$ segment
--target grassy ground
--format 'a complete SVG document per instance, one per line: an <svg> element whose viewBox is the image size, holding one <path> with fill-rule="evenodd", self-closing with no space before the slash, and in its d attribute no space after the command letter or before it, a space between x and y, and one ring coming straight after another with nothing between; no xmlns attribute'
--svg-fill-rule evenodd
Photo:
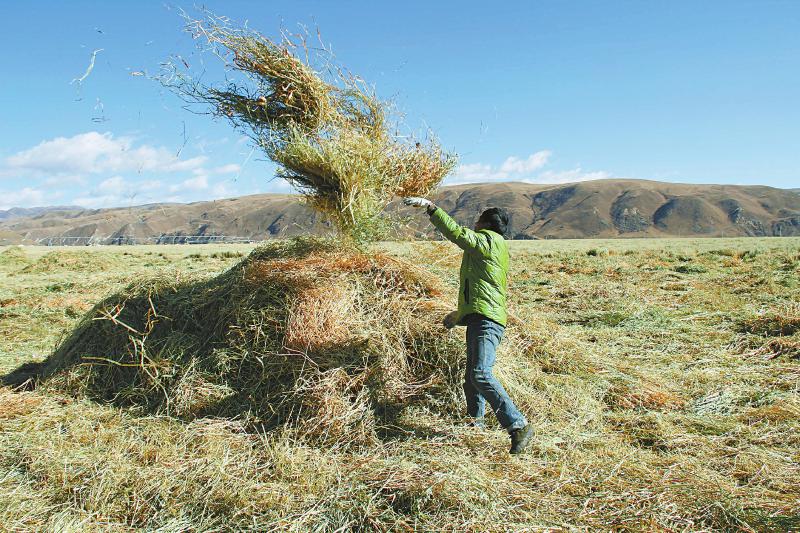
<svg viewBox="0 0 800 533"><path fill-rule="evenodd" d="M800 239L785 238L512 242L511 312L538 332L541 346L527 361L502 349L497 370L538 430L532 453L517 459L506 455L507 437L495 426L479 432L418 412L414 431L354 450L330 450L293 441L283 432L250 434L234 419L202 419L189 422L141 414L52 392L16 392L0 387L0 529L31 531L160 529L166 531L245 529L262 530L527 530L578 529L800 531ZM46 357L95 302L133 280L158 273L177 277L205 278L229 268L253 247L245 245L0 249L0 374ZM392 243L381 246L392 254L426 265L453 286L457 283L458 249L446 243Z"/></svg>

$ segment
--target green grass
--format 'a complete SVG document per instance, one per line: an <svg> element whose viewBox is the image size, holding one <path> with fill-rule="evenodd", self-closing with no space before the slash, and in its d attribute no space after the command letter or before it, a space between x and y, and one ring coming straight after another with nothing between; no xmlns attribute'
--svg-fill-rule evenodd
<svg viewBox="0 0 800 533"><path fill-rule="evenodd" d="M787 531L800 526L800 238L776 239L674 239L511 242L510 311L537 339L524 356L503 345L496 370L538 429L531 454L516 458L506 455L507 438L493 423L488 431L473 431L421 408L407 414L401 429L384 434L380 443L352 449L330 449L294 438L286 431L251 432L237 419L203 418L190 421L147 414L52 391L16 392L0 387L0 529L31 531L160 529L164 531L219 530L524 530L562 529ZM164 246L0 249L0 374L45 358L95 303L136 279L158 275L183 279L207 279L236 264L253 246L245 245ZM424 266L455 288L460 251L449 243L382 243L383 250Z"/></svg>

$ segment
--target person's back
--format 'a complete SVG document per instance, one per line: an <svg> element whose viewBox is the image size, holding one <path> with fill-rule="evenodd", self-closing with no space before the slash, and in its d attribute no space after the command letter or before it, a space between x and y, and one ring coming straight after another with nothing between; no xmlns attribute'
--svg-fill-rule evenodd
<svg viewBox="0 0 800 533"><path fill-rule="evenodd" d="M507 321L506 298L509 263L509 257L507 245L503 236L489 229L484 229L477 232L479 240L485 235L486 242L485 253L473 253L469 251L464 252L460 269L459 312L462 318L474 313L479 314L505 327Z"/></svg>

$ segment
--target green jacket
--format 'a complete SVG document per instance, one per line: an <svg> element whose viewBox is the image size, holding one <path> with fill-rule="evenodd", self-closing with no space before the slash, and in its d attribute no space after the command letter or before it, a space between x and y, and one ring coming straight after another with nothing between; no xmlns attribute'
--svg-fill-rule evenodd
<svg viewBox="0 0 800 533"><path fill-rule="evenodd" d="M474 231L459 225L441 208L436 208L430 215L431 222L444 236L464 250L460 271L460 284L458 304L458 323L462 326L465 317L472 313L478 313L504 326L507 320L506 298L509 258L506 242L500 234L490 230Z"/></svg>

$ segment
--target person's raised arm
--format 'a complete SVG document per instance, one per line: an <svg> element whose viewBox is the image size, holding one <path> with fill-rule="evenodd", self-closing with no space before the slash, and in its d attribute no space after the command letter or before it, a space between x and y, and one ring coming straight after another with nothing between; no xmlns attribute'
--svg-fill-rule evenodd
<svg viewBox="0 0 800 533"><path fill-rule="evenodd" d="M425 207L432 223L443 235L446 238L464 250L470 252L475 252L486 256L489 252L490 243L487 236L460 225L442 209L438 207L429 200L422 198L413 197L404 199L404 204L417 207Z"/></svg>

